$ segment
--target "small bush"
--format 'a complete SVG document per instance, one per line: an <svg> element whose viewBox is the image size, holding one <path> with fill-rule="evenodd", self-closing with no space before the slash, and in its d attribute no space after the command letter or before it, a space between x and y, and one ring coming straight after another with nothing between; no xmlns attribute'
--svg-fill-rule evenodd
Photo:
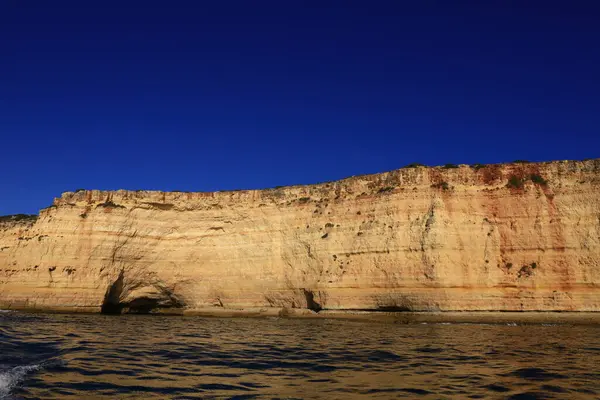
<svg viewBox="0 0 600 400"><path fill-rule="evenodd" d="M412 163L410 164L409 164L403 167L404 168L413 168L422 167L426 167L426 165L419 163Z"/></svg>
<svg viewBox="0 0 600 400"><path fill-rule="evenodd" d="M86 189L79 188L75 190L75 193L80 193L78 192L86 191Z"/></svg>
<svg viewBox="0 0 600 400"><path fill-rule="evenodd" d="M477 163L478 164L474 164L470 166L472 168L476 170L477 172L480 169L487 167L486 166L485 164L481 164Z"/></svg>
<svg viewBox="0 0 600 400"><path fill-rule="evenodd" d="M436 184L432 184L431 187L434 188L440 189L446 191L444 190L449 190L450 188L449 184L446 182L444 181Z"/></svg>
<svg viewBox="0 0 600 400"><path fill-rule="evenodd" d="M514 161L513 162L513 163L520 164L527 164L531 162L527 160L516 160Z"/></svg>
<svg viewBox="0 0 600 400"><path fill-rule="evenodd" d="M513 176L510 177L507 184L507 187L511 188L518 189L523 187L523 180L513 175Z"/></svg>
<svg viewBox="0 0 600 400"><path fill-rule="evenodd" d="M302 197L297 200L301 203L306 203L310 201L310 197Z"/></svg>
<svg viewBox="0 0 600 400"><path fill-rule="evenodd" d="M328 237L328 233L326 233L320 237L322 238L323 239L324 239Z"/></svg>
<svg viewBox="0 0 600 400"><path fill-rule="evenodd" d="M14 215L12 215L0 216L0 222L15 221L21 221L28 220L33 221L37 220L38 216L39 215L18 214Z"/></svg>
<svg viewBox="0 0 600 400"><path fill-rule="evenodd" d="M531 267L532 269L536 269L537 267L537 263L533 262L531 265Z"/></svg>
<svg viewBox="0 0 600 400"><path fill-rule="evenodd" d="M531 174L530 177L531 181L536 184L543 185L541 186L545 186L547 185L547 181L542 177L538 174Z"/></svg>
<svg viewBox="0 0 600 400"><path fill-rule="evenodd" d="M448 164L443 165L443 167L441 168L448 169L452 169L459 168L459 166L455 164L448 163Z"/></svg>
<svg viewBox="0 0 600 400"><path fill-rule="evenodd" d="M524 265L519 271L518 274L518 278L528 278L532 276L534 272L532 266L528 265Z"/></svg>
<svg viewBox="0 0 600 400"><path fill-rule="evenodd" d="M395 189L393 188L395 187L389 186L381 188L378 191L378 193L382 193L389 192Z"/></svg>
<svg viewBox="0 0 600 400"><path fill-rule="evenodd" d="M326 223L325 226L325 228L333 228L334 226L334 224L330 223Z"/></svg>

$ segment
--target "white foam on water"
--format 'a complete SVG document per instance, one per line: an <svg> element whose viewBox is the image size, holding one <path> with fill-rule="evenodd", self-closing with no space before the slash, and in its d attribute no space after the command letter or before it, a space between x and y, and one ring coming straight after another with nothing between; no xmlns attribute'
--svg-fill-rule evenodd
<svg viewBox="0 0 600 400"><path fill-rule="evenodd" d="M17 366L7 370L0 372L0 399L7 399L11 391L24 379L26 375L32 372L36 371L40 368L40 364L35 364L31 365Z"/></svg>

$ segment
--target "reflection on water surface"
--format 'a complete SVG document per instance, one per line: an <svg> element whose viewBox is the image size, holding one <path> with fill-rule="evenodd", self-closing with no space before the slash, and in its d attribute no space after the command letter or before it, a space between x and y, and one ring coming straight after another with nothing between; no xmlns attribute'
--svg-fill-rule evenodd
<svg viewBox="0 0 600 400"><path fill-rule="evenodd" d="M333 320L256 319L225 319L190 317L75 315L39 315L12 313L0 313L0 398L85 399L313 398L317 399L392 398L500 398L525 399L548 398L600 398L600 326L538 325L515 326L471 324L425 324L407 325Z"/></svg>

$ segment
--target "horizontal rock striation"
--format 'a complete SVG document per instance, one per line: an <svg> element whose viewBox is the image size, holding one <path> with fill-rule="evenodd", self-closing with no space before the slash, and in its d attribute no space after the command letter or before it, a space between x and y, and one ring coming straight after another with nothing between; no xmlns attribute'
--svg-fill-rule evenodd
<svg viewBox="0 0 600 400"><path fill-rule="evenodd" d="M335 182L270 189L203 193L145 191L81 191L65 193L37 215L0 218L0 308L105 312L200 312L226 310L288 310L471 311L600 311L600 160L464 166L426 167L416 166L385 173L354 177Z"/></svg>

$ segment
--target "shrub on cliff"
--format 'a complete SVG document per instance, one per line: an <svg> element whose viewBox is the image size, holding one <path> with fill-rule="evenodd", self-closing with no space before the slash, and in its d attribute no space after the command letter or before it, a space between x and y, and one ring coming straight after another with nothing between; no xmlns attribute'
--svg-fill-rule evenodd
<svg viewBox="0 0 600 400"><path fill-rule="evenodd" d="M445 169L452 169L459 168L459 165L455 164L448 163L448 164L443 165L442 168Z"/></svg>
<svg viewBox="0 0 600 400"><path fill-rule="evenodd" d="M477 163L469 166L477 171L480 169L485 168L486 166L485 164L481 164Z"/></svg>
<svg viewBox="0 0 600 400"><path fill-rule="evenodd" d="M413 168L422 167L426 167L426 165L419 163L411 163L401 168Z"/></svg>
<svg viewBox="0 0 600 400"><path fill-rule="evenodd" d="M444 190L449 190L450 188L449 184L447 182L443 181L436 184L432 184L431 187L434 188L440 189L446 191Z"/></svg>
<svg viewBox="0 0 600 400"><path fill-rule="evenodd" d="M37 220L38 216L39 215L18 214L14 215L12 215L0 216L0 222L19 221L25 221L30 220L28 221L33 221Z"/></svg>
<svg viewBox="0 0 600 400"><path fill-rule="evenodd" d="M523 180L514 175L510 177L508 181L507 186L509 188L519 189L523 187Z"/></svg>
<svg viewBox="0 0 600 400"><path fill-rule="evenodd" d="M541 186L545 186L547 185L547 181L542 177L538 174L531 174L530 177L531 181L536 184L543 185Z"/></svg>
<svg viewBox="0 0 600 400"><path fill-rule="evenodd" d="M518 274L518 278L527 278L533 275L536 268L537 268L538 264L534 262L529 265L525 265L519 270Z"/></svg>

